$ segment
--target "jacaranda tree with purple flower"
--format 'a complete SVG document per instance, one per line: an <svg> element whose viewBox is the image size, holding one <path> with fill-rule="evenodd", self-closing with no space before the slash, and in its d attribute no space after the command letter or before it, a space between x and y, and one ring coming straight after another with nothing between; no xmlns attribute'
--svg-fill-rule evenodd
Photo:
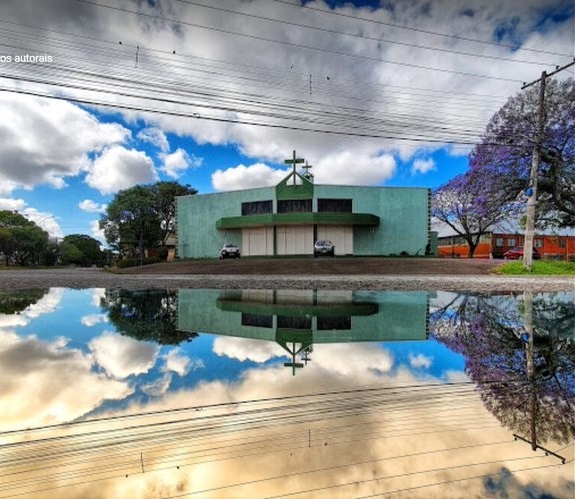
<svg viewBox="0 0 575 499"><path fill-rule="evenodd" d="M543 121L543 133L540 144L541 160L538 171L538 200L537 215L540 225L547 223L562 226L575 226L575 81L571 78L563 81L547 80L545 93ZM514 201L526 190L530 187L530 169L533 148L536 142L536 130L539 87L535 85L511 98L492 118L486 129L481 143L476 146L470 155L470 171L486 180L491 187L495 186L498 193L503 194L508 201Z"/></svg>
<svg viewBox="0 0 575 499"><path fill-rule="evenodd" d="M494 178L489 177L485 178L481 173L470 170L464 174L458 175L446 184L435 190L432 195L431 210L432 217L448 225L467 242L469 249L468 257L472 258L482 236L495 224L513 215L518 208L518 204L509 201L504 191L499 188Z"/></svg>

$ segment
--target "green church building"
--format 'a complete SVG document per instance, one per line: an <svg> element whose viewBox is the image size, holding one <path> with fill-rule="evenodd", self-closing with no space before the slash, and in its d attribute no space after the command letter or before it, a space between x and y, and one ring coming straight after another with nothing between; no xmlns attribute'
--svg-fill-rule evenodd
<svg viewBox="0 0 575 499"><path fill-rule="evenodd" d="M240 247L243 256L312 255L315 240L330 240L335 246L335 255L377 256L382 255L424 255L430 244L430 191L426 188L348 186L315 184L311 173L299 174L295 165L304 161L296 158L294 150L294 159L285 161L292 164L294 170L275 186L210 194L176 197L177 221L177 255L181 258L215 258L224 243L233 243Z"/></svg>

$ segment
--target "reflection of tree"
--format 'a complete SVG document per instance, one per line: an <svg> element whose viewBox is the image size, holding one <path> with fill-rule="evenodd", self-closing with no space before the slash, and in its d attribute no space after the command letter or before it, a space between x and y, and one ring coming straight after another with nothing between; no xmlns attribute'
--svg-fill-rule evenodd
<svg viewBox="0 0 575 499"><path fill-rule="evenodd" d="M574 327L575 307L572 298L555 299L550 295L534 295L531 309L533 338L527 334L524 321L525 305L515 296L466 295L455 298L452 303L433 314L431 328L435 337L453 350L465 356L467 373L478 386L482 398L487 408L507 427L524 435L532 435L534 422L538 441L552 440L567 444L575 435L575 343L572 336ZM532 363L532 370L528 371L528 361Z"/></svg>
<svg viewBox="0 0 575 499"><path fill-rule="evenodd" d="M49 290L47 289L33 289L29 290L22 290L6 292L0 292L0 314L14 314L19 313L26 309L30 305L34 304L44 296Z"/></svg>
<svg viewBox="0 0 575 499"><path fill-rule="evenodd" d="M176 329L177 311L177 291L156 289L152 290L113 290L106 290L105 296L101 301L101 306L107 309L109 319L116 327L119 333L130 336L141 341L151 341L161 344L176 345L186 341L190 341L197 337L198 333L180 331Z"/></svg>

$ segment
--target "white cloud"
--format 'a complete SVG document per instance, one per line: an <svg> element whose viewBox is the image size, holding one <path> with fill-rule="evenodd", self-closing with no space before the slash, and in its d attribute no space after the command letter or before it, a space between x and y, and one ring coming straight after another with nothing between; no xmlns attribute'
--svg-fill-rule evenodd
<svg viewBox="0 0 575 499"><path fill-rule="evenodd" d="M75 176L86 170L89 164L89 154L112 144L124 142L131 132L119 124L101 123L92 115L79 107L67 102L5 93L0 93L0 107L3 118L0 123L0 193L8 193L17 188L30 189L38 185L47 184L56 188L65 187L65 177Z"/></svg>
<svg viewBox="0 0 575 499"><path fill-rule="evenodd" d="M276 170L262 163L258 163L248 166L242 164L225 170L216 170L212 175L212 184L215 189L219 191L227 191L276 185L280 181L287 175L287 171L280 170Z"/></svg>
<svg viewBox="0 0 575 499"><path fill-rule="evenodd" d="M9 314L11 315L0 314L0 329L4 329L11 328L18 326L24 326L29 322L26 318L21 315L17 314Z"/></svg>
<svg viewBox="0 0 575 499"><path fill-rule="evenodd" d="M43 229L53 238L59 238L63 237L63 232L59 224L52 213L44 212L40 212L35 208L27 206L27 203L21 199L14 199L4 198L0 200L0 210L18 211L21 215L30 220Z"/></svg>
<svg viewBox="0 0 575 499"><path fill-rule="evenodd" d="M89 47L79 43L71 53L71 60L95 61L91 70L115 77L134 65L134 45L140 40L151 40L147 48L165 52L164 57L141 57L135 77L153 85L168 81L165 97L187 105L63 88L51 90L23 82L4 82L20 89L48 91L79 97L106 99L111 103L142 105L187 115L181 117L124 110L119 112L138 133L134 142L128 129L114 121L117 115L104 106L92 113L67 102L3 93L0 98L0 195L8 195L17 188L31 189L41 183L63 188L70 177L88 175L87 184L108 195L135 184L157 180L150 157L131 149L114 149L120 144L128 147L152 146L152 156L167 175L191 178L190 162L183 152L169 154L171 134L193 138L199 144L236 150L246 158L240 163L215 163L220 151L215 149L209 164L219 168L211 178L215 190L229 190L276 184L284 176L283 161L295 147L313 166L317 183L385 185L397 172L394 158L412 162L413 173L433 179L430 160L420 160L443 148L456 155L470 146L447 146L455 133L466 138L480 137L487 121L524 82L537 77L536 65L519 62L537 60L543 67L570 62L571 56L533 54L528 48L562 53L572 44L573 28L569 15L548 16L561 2L557 0L518 0L496 3L486 0L471 0L467 3L418 1L381 3L382 8L358 9L350 3L333 8L316 1L322 12L257 0L230 6L223 0L213 0L214 9L197 8L181 2L133 2L130 8L161 16L148 19L83 4L70 9L64 1L45 9L39 0L35 9L26 8L22 2L9 1L3 11L5 19L108 40L125 40L132 45L116 48L118 57L96 58ZM258 34L260 39L195 29L185 22ZM72 74L53 64L50 77L68 84ZM339 132L327 134L281 129L281 125ZM33 45L49 47L51 32L45 29ZM343 33L337 34L292 26L291 21ZM247 17L217 11L217 7L241 9ZM285 21L278 24L248 17L250 13ZM331 10L375 21L369 22L329 14ZM471 43L461 37L491 42L499 37L504 44ZM265 122L269 127L239 124L232 121ZM162 16L182 20L182 24L163 21ZM186 55L171 52L186 46ZM363 133L381 138L351 137ZM431 36L427 31L456 36ZM418 29L393 28L389 23ZM193 149L187 148L190 159L194 162ZM182 93L198 90L192 98ZM101 113L112 123L102 123ZM264 42L266 36L280 43Z"/></svg>
<svg viewBox="0 0 575 499"><path fill-rule="evenodd" d="M388 154L383 154L371 153L367 151L350 151L348 150L321 158L312 169L316 183L321 184L366 185L379 185L390 179L394 176L396 169L396 162L392 155Z"/></svg>
<svg viewBox="0 0 575 499"><path fill-rule="evenodd" d="M201 166L203 160L194 156L192 158L183 148L178 148L174 153L161 153L159 157L163 163L162 170L166 172L171 178L178 178L186 170L192 167L197 167Z"/></svg>
<svg viewBox="0 0 575 499"><path fill-rule="evenodd" d="M91 298L90 303L96 307L99 307L101 304L101 299L105 297L106 295L106 289L104 288L93 288L90 290Z"/></svg>
<svg viewBox="0 0 575 499"><path fill-rule="evenodd" d="M158 179L152 160L145 152L127 148L117 145L106 149L93 163L89 168L90 171L86 177L86 182L89 186L99 190L101 194L109 194L118 192L119 190L126 189L138 184L151 183Z"/></svg>
<svg viewBox="0 0 575 499"><path fill-rule="evenodd" d="M161 151L165 152L169 151L170 147L168 140L165 134L161 129L154 127L149 127L144 129L143 129L137 134L137 138L145 142L150 143L158 147Z"/></svg>
<svg viewBox="0 0 575 499"><path fill-rule="evenodd" d="M94 201L89 199L85 199L78 204L79 208L84 211L94 213L104 213L107 208L107 204L99 204Z"/></svg>
<svg viewBox="0 0 575 499"><path fill-rule="evenodd" d="M109 332L105 333L89 342L89 346L98 364L103 367L108 374L118 379L122 379L132 375L136 375L146 373L154 366L159 349L157 345L141 342L134 339Z"/></svg>
<svg viewBox="0 0 575 499"><path fill-rule="evenodd" d="M415 159L413 163L411 171L414 175L418 173L424 174L430 171L436 170L436 165L434 159Z"/></svg>
<svg viewBox="0 0 575 499"><path fill-rule="evenodd" d="M0 198L0 210L19 211L25 208L27 204L23 199Z"/></svg>
<svg viewBox="0 0 575 499"><path fill-rule="evenodd" d="M432 364L432 358L421 354L417 354L409 353L409 362L411 367L416 369L421 368L428 369Z"/></svg>
<svg viewBox="0 0 575 499"><path fill-rule="evenodd" d="M104 234L104 230L100 228L98 219L90 222L91 236L106 244L105 236Z"/></svg>
<svg viewBox="0 0 575 499"><path fill-rule="evenodd" d="M22 213L25 217L34 222L48 233L50 237L55 238L63 238L63 232L59 224L51 213L41 212L34 208L29 207L22 210Z"/></svg>

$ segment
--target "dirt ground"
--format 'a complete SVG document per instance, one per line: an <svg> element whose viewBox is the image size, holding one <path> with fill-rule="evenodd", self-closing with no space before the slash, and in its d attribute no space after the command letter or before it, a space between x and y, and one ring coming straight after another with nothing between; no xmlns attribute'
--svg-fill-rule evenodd
<svg viewBox="0 0 575 499"><path fill-rule="evenodd" d="M327 257L315 258L311 257L293 258L251 258L216 260L189 260L177 261L121 270L121 274L141 274L188 275L192 274L215 275L350 275L374 276L393 275L432 275L436 276L447 275L487 275L493 273L494 268L504 263L500 260L474 259L407 258L369 257Z"/></svg>

